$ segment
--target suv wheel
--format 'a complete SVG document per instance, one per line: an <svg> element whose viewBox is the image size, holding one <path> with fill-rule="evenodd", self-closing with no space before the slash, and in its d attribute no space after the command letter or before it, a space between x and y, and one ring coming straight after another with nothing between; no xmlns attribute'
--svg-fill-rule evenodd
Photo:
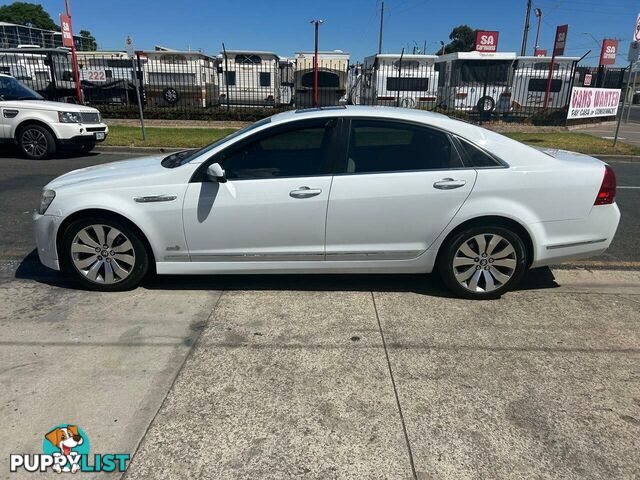
<svg viewBox="0 0 640 480"><path fill-rule="evenodd" d="M63 269L85 287L92 290L107 291L120 291L135 288L145 276L148 270L149 261L147 252L144 245L134 230L124 223L113 219L95 217L79 220L71 224L65 231L63 241Z"/></svg>
<svg viewBox="0 0 640 480"><path fill-rule="evenodd" d="M55 154L56 150L56 141L52 134L45 128L39 125L34 124L27 125L21 129L18 135L18 144L23 154L28 158L36 160L40 160L49 158Z"/></svg>
<svg viewBox="0 0 640 480"><path fill-rule="evenodd" d="M515 233L508 229L501 227L473 227L458 233L448 240L444 246L438 261L438 270L445 284L460 297L471 299L489 299L498 298L517 284L526 270L527 262L527 253L522 239Z"/></svg>

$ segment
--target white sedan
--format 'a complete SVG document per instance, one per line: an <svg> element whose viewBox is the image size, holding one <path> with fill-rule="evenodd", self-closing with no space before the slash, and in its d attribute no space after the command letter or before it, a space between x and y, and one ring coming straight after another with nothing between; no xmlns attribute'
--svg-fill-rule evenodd
<svg viewBox="0 0 640 480"><path fill-rule="evenodd" d="M413 110L378 107L333 107L286 112L260 121L200 150L129 160L72 171L50 182L44 189L39 209L34 218L39 258L46 267L66 271L88 289L111 291L134 288L152 268L159 274L358 273L430 273L436 268L447 286L462 298L495 298L513 287L527 269L600 254L609 247L621 218L615 201L616 183L612 168L595 158L565 151L540 151L490 131L437 114Z"/></svg>

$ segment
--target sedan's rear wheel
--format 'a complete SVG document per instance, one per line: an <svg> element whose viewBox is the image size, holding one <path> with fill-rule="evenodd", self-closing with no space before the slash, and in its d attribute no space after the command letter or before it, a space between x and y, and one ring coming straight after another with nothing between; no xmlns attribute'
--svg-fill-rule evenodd
<svg viewBox="0 0 640 480"><path fill-rule="evenodd" d="M148 256L144 245L134 230L124 223L114 219L98 218L90 218L74 222L67 229L64 235L63 246L64 252L63 268L85 287L93 290L112 291L128 290L137 286L145 275L148 269Z"/></svg>
<svg viewBox="0 0 640 480"><path fill-rule="evenodd" d="M489 299L498 297L515 286L522 276L527 267L526 249L520 236L508 229L501 227L474 227L454 235L444 246L439 259L438 269L446 285L459 296L472 299Z"/></svg>

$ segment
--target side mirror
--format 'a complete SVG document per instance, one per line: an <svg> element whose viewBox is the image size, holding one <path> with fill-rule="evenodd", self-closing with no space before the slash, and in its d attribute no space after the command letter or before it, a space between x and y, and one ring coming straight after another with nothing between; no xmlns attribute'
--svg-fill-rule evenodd
<svg viewBox="0 0 640 480"><path fill-rule="evenodd" d="M207 167L206 173L207 179L213 182L226 183L227 181L226 175L224 169L218 163L214 163Z"/></svg>

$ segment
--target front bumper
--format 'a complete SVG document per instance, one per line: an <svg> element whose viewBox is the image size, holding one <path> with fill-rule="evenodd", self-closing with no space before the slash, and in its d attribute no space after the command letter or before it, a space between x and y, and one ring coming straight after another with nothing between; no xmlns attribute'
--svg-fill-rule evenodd
<svg viewBox="0 0 640 480"><path fill-rule="evenodd" d="M58 229L62 221L62 217L51 215L41 215L36 212L33 215L34 229L38 255L41 262L45 266L55 270L60 270L60 263L58 257L56 241Z"/></svg>
<svg viewBox="0 0 640 480"><path fill-rule="evenodd" d="M95 124L78 124L56 123L52 125L59 143L64 146L93 144L104 141L107 137L109 133L108 127L105 123Z"/></svg>

